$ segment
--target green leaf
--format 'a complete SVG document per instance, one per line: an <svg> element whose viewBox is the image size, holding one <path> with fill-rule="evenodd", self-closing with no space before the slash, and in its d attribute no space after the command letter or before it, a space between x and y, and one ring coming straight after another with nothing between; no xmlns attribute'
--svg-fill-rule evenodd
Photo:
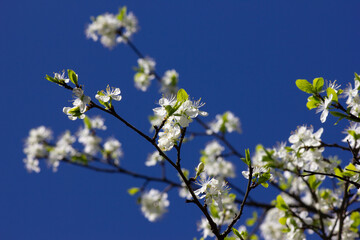
<svg viewBox="0 0 360 240"><path fill-rule="evenodd" d="M279 223L283 225L287 225L286 224L287 217L282 217L279 219Z"/></svg>
<svg viewBox="0 0 360 240"><path fill-rule="evenodd" d="M339 112L330 112L333 116L341 118L341 119L346 118L347 118L347 115L344 114Z"/></svg>
<svg viewBox="0 0 360 240"><path fill-rule="evenodd" d="M217 207L216 208L215 204L211 204L210 208L210 212L212 216L216 218L220 218L220 217Z"/></svg>
<svg viewBox="0 0 360 240"><path fill-rule="evenodd" d="M315 175L311 175L312 176L309 176L308 180L309 186L312 187L310 188L314 190L317 189L320 185L321 183L322 182L317 180Z"/></svg>
<svg viewBox="0 0 360 240"><path fill-rule="evenodd" d="M321 76L320 78L315 78L313 81L313 86L314 90L318 93L322 90L324 84L324 80Z"/></svg>
<svg viewBox="0 0 360 240"><path fill-rule="evenodd" d="M122 21L126 15L127 9L127 7L125 6L119 9L119 14L117 15L117 19L120 21Z"/></svg>
<svg viewBox="0 0 360 240"><path fill-rule="evenodd" d="M344 170L343 175L350 177L351 177L357 174L358 171L356 167L351 163L348 163L350 164L345 167L345 172Z"/></svg>
<svg viewBox="0 0 360 240"><path fill-rule="evenodd" d="M332 88L327 88L326 93L327 91L327 94L328 98L331 94L332 96L332 100L336 102L338 102L338 97L336 91Z"/></svg>
<svg viewBox="0 0 360 240"><path fill-rule="evenodd" d="M266 188L270 187L269 186L269 184L265 182L266 183L261 183L262 186Z"/></svg>
<svg viewBox="0 0 360 240"><path fill-rule="evenodd" d="M245 158L241 158L244 163L249 166L250 166L251 161L249 149L246 149L245 152Z"/></svg>
<svg viewBox="0 0 360 240"><path fill-rule="evenodd" d="M233 233L241 239L243 239L241 235L240 234L237 229L233 228L232 229Z"/></svg>
<svg viewBox="0 0 360 240"><path fill-rule="evenodd" d="M343 177L343 173L340 169L336 167L335 169L334 167L334 172L336 176L341 177ZM343 181L341 179L338 180Z"/></svg>
<svg viewBox="0 0 360 240"><path fill-rule="evenodd" d="M127 190L127 191L129 195L133 196L134 195L140 191L140 189L136 187L134 187Z"/></svg>
<svg viewBox="0 0 360 240"><path fill-rule="evenodd" d="M280 210L285 211L289 208L287 204L285 202L281 196L282 195L278 195L276 201L276 207Z"/></svg>
<svg viewBox="0 0 360 240"><path fill-rule="evenodd" d="M90 119L86 116L83 120L85 125L88 129L91 129L92 128Z"/></svg>
<svg viewBox="0 0 360 240"><path fill-rule="evenodd" d="M250 227L254 225L256 223L257 219L258 216L256 211L254 211L252 215L253 215L253 217L246 220L246 225Z"/></svg>
<svg viewBox="0 0 360 240"><path fill-rule="evenodd" d="M313 85L306 80L304 79L299 79L297 80L296 81L296 85L300 90L310 94L315 93L314 88L313 90Z"/></svg>
<svg viewBox="0 0 360 240"><path fill-rule="evenodd" d="M360 81L360 77L355 71L354 76L355 74L355 80Z"/></svg>
<svg viewBox="0 0 360 240"><path fill-rule="evenodd" d="M71 161L81 163L84 165L87 165L88 164L88 160L85 154L79 154L81 155L76 155L71 157Z"/></svg>
<svg viewBox="0 0 360 240"><path fill-rule="evenodd" d="M180 102L184 102L188 100L189 96L185 90L183 89L179 89L177 93L177 101Z"/></svg>
<svg viewBox="0 0 360 240"><path fill-rule="evenodd" d="M57 80L53 78L48 75L46 75L45 79L51 82L59 84L60 82Z"/></svg>
<svg viewBox="0 0 360 240"><path fill-rule="evenodd" d="M77 86L78 86L78 76L73 70L69 69L68 70L68 76L71 82Z"/></svg>
<svg viewBox="0 0 360 240"><path fill-rule="evenodd" d="M350 230L354 232L358 232L358 227L360 224L360 213L357 211L353 212L352 212L350 216L350 219L354 221L353 222L351 225Z"/></svg>
<svg viewBox="0 0 360 240"><path fill-rule="evenodd" d="M317 108L320 103L320 102L317 97L316 99L314 96L310 96L308 99L308 101L306 105L309 110L314 109L312 108Z"/></svg>

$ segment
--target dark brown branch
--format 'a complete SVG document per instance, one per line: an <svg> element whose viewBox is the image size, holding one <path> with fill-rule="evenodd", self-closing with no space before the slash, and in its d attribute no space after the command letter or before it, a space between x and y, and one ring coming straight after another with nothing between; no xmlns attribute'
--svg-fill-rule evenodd
<svg viewBox="0 0 360 240"><path fill-rule="evenodd" d="M242 215L243 210L249 194L252 188L252 181L253 169L251 163L251 161L248 167L249 167L249 177L247 187L243 200L241 204L239 213L237 215L229 225L225 231L221 234L222 238L224 238L231 232L232 228L240 218Z"/></svg>
<svg viewBox="0 0 360 240"><path fill-rule="evenodd" d="M310 173L308 174L303 174L302 176L320 175L326 176L333 177L340 179L348 183L350 183L354 185L355 187L360 188L360 184L358 183L343 177L335 175L335 174L326 173L316 172L305 170L303 171L306 173Z"/></svg>

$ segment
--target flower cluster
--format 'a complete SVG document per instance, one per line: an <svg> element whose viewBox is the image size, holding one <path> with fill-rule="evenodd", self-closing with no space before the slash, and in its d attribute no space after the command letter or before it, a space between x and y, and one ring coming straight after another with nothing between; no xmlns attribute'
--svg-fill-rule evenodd
<svg viewBox="0 0 360 240"><path fill-rule="evenodd" d="M160 155L158 151L156 151L154 152L148 156L147 161L146 160L145 165L149 167L150 166L155 166L157 163L165 161L164 160L164 158Z"/></svg>
<svg viewBox="0 0 360 240"><path fill-rule="evenodd" d="M97 92L97 93L95 96L96 99L103 105L108 109L112 107L112 100L119 101L122 99L122 96L120 95L121 91L119 88L113 88L115 87L110 88L109 84L106 89L106 91L102 90Z"/></svg>
<svg viewBox="0 0 360 240"><path fill-rule="evenodd" d="M181 128L185 128L188 127L189 123L193 121L192 119L195 118L199 115L203 116L207 116L207 113L198 109L204 105L200 100L196 101L191 101L185 90L181 89L177 93L177 98L173 97L168 98L164 97L159 100L160 107L153 109L154 112L158 119L162 119L163 127L162 125L162 130L159 134L158 146L164 151L168 151L172 149L179 139L181 135Z"/></svg>
<svg viewBox="0 0 360 240"><path fill-rule="evenodd" d="M197 184L201 186L200 188L194 191L194 192L200 200L201 199L205 198L205 204L210 205L214 203L222 212L223 208L223 200L224 196L228 194L228 188L225 181L221 179L218 180L214 178L208 179L204 179L203 177Z"/></svg>
<svg viewBox="0 0 360 240"><path fill-rule="evenodd" d="M135 67L136 73L134 76L135 87L140 90L142 91L146 91L150 85L151 81L155 78L154 72L155 66L156 64L154 60L148 57L144 58L142 58L138 59L138 66L136 69Z"/></svg>
<svg viewBox="0 0 360 240"><path fill-rule="evenodd" d="M179 75L174 69L172 70L167 70L161 80L162 87L161 90L165 95L169 95L174 94L178 91L178 87Z"/></svg>
<svg viewBox="0 0 360 240"><path fill-rule="evenodd" d="M126 43L131 36L138 30L138 22L136 17L131 12L127 13L126 7L122 7L124 8L120 8L119 14L116 15L108 13L103 14L96 17L92 19L92 23L87 26L86 33L87 37L92 39L96 41L100 38L101 43L106 47L111 49L118 43L122 42Z"/></svg>
<svg viewBox="0 0 360 240"><path fill-rule="evenodd" d="M102 130L106 130L106 127L102 118L98 116L92 118L84 117L84 124L86 126L81 128L74 137L69 130L62 134L55 143L51 143L52 135L52 131L44 126L39 127L31 130L28 137L25 142L24 153L28 156L24 160L26 169L30 172L40 172L39 161L42 158L46 160L48 167L53 169L54 172L57 171L59 165L62 160L74 162L87 165L89 161L96 159L106 162L110 162L115 165L119 165L119 160L123 155L120 142L114 138L110 138L101 146L102 139L96 135L96 129ZM75 149L73 145L77 142L76 141L85 146L82 152ZM104 159L97 158L96 155L101 152Z"/></svg>
<svg viewBox="0 0 360 240"><path fill-rule="evenodd" d="M224 150L224 147L220 145L217 141L214 140L206 145L205 149L201 152L202 154L200 161L204 163L205 166L204 170L207 175L213 177L218 177L223 179L226 178L231 177L231 178L235 177L235 169L234 165L230 162L225 160L222 155L221 155Z"/></svg>
<svg viewBox="0 0 360 240"><path fill-rule="evenodd" d="M48 160L48 167L52 167L53 171L57 171L57 169L59 165L61 160L65 158L70 158L76 154L76 150L73 148L72 144L76 141L75 137L71 135L70 131L66 131L59 139L56 143L54 147L50 150Z"/></svg>
<svg viewBox="0 0 360 240"><path fill-rule="evenodd" d="M166 212L167 212L167 208L170 204L166 197L168 197L167 193L162 193L155 189L150 189L152 190L143 193L140 198L141 210L145 217L151 222L153 222L157 220Z"/></svg>
<svg viewBox="0 0 360 240"><path fill-rule="evenodd" d="M89 104L91 100L91 98L87 96L84 95L84 91L80 88L74 88L73 91L73 97L75 98L73 102L73 107L65 107L63 108L63 112L69 116L67 117L71 120L75 120L78 118L83 119L85 118L85 114L84 114L87 110L87 104Z"/></svg>
<svg viewBox="0 0 360 240"><path fill-rule="evenodd" d="M207 130L207 134L211 135L213 133L220 133L218 132L224 133L228 132L230 133L234 131L240 133L242 132L239 118L235 116L232 112L228 111L227 110L224 114L220 115L216 115L216 119L213 122L209 123L209 129Z"/></svg>
<svg viewBox="0 0 360 240"><path fill-rule="evenodd" d="M52 136L52 131L44 126L39 126L41 127L35 128L30 130L29 135L25 142L24 153L26 154L26 158L23 160L25 164L26 169L30 172L40 172L39 163L39 158L45 158L48 152L47 147L47 141L51 140Z"/></svg>

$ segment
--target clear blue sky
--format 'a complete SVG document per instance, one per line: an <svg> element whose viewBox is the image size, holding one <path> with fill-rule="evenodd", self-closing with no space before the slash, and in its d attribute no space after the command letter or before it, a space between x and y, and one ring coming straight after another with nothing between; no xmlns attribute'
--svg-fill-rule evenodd
<svg viewBox="0 0 360 240"><path fill-rule="evenodd" d="M137 58L127 46L121 45L110 51L99 44L85 38L84 30L91 17L106 12L115 13L120 5L125 5L138 17L141 30L133 36L133 41L143 52L156 60L158 73L174 68L180 73L180 84L193 98L201 97L206 103L204 110L209 112L209 122L218 113L230 110L240 117L244 134L230 136L236 147L242 151L246 148L253 150L258 142L270 147L278 141L286 141L291 131L295 130L297 125L310 124L316 129L325 125L324 139L330 142L339 142L343 137L340 133L346 124L333 125L334 119L328 118L327 124L321 124L318 115L305 109L306 95L295 88L295 80L299 78L313 79L320 76L343 84L353 81L353 72L360 72L359 57L359 19L359 1L257 1L253 0L223 1L144 1L69 1L22 0L0 2L0 23L2 31L0 42L0 64L2 89L1 146L2 152L0 172L0 239L169 239L180 240L200 236L196 229L196 224L201 215L197 208L179 199L176 191L171 191L169 212L158 223L149 223L142 215L135 199L127 195L126 190L142 183L129 177L96 173L63 164L55 174L43 165L41 174L28 174L24 168L22 148L29 129L41 125L51 126L56 136L67 129L77 130L82 122L68 120L61 110L69 105L70 93L44 80L44 76L68 68L75 69L88 94L94 97L96 90L105 88L107 84L121 88L123 100L115 106L121 115L146 132L149 127L147 119L160 96L155 81L147 94L134 89L132 67L136 65ZM145 158L152 149L145 142L109 116L105 116L109 128L107 134L118 138L123 144L125 156L122 160L123 166L152 174L159 173L158 169L147 169L144 165ZM208 140L202 138L199 142L184 147L184 164L189 168L195 166L199 158L199 151ZM254 196L272 198L273 194L269 190L257 189ZM244 166L237 163L237 174L241 175ZM101 114L94 111L88 115ZM244 184L240 175L239 184Z"/></svg>

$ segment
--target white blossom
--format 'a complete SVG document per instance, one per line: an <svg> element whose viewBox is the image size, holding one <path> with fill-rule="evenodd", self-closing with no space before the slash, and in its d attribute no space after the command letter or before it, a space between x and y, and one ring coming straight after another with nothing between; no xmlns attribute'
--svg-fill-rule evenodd
<svg viewBox="0 0 360 240"><path fill-rule="evenodd" d="M261 235L262 235L265 240L278 240L287 239L286 237L286 233L283 232L284 227L280 222L279 224L279 219L285 215L283 211L282 211L277 208L273 208L268 211L264 220L260 226Z"/></svg>
<svg viewBox="0 0 360 240"><path fill-rule="evenodd" d="M165 161L164 160L164 158L160 155L158 151L156 151L154 152L148 156L147 161L146 160L145 165L149 167L150 166L155 166L157 163Z"/></svg>
<svg viewBox="0 0 360 240"><path fill-rule="evenodd" d="M71 120L76 120L77 118L84 119L85 117L86 116L82 113L86 112L87 108L87 104L89 104L91 100L91 98L87 96L85 96L83 90L80 88L74 88L73 91L73 97L75 98L73 102L73 106L75 107L65 107L63 108L63 112L69 116L67 117Z"/></svg>
<svg viewBox="0 0 360 240"><path fill-rule="evenodd" d="M240 133L242 132L239 118L235 116L232 112L228 111L221 115L216 115L216 119L213 122L209 123L209 129L207 130L207 134L211 135L213 133L217 133L221 132L223 133L228 132L230 133L234 131Z"/></svg>
<svg viewBox="0 0 360 240"><path fill-rule="evenodd" d="M176 93L178 89L177 85L178 85L179 78L179 74L174 69L172 70L167 70L161 80L162 87L160 91L166 94L174 94Z"/></svg>
<svg viewBox="0 0 360 240"><path fill-rule="evenodd" d="M44 158L47 156L48 152L47 146L47 142L52 139L52 131L44 126L40 126L40 127L32 129L29 131L29 135L25 142L24 151L24 152L27 156L23 161L25 164L26 169L30 172L40 172L39 163L38 158Z"/></svg>
<svg viewBox="0 0 360 240"><path fill-rule="evenodd" d="M84 153L91 155L96 155L101 149L100 145L101 141L101 138L100 138L94 134L93 134L91 130L87 128L83 128L78 131L78 142L84 145Z"/></svg>
<svg viewBox="0 0 360 240"><path fill-rule="evenodd" d="M181 135L181 131L180 126L170 119L163 125L162 132L159 133L158 145L160 149L164 151L168 151L172 149L174 145Z"/></svg>
<svg viewBox="0 0 360 240"><path fill-rule="evenodd" d="M226 182L221 179L218 180L214 178L210 178L212 179L201 179L199 183L196 183L201 186L200 188L194 191L198 198L202 199L205 198L205 203L209 205L211 205L213 200L214 200L216 206L222 211L223 207L222 199L224 195L228 193L228 188L226 184Z"/></svg>
<svg viewBox="0 0 360 240"><path fill-rule="evenodd" d="M145 217L151 222L153 222L157 220L166 212L167 212L167 208L169 205L169 201L167 200L168 196L167 193L162 193L155 189L151 189L151 190L142 194L141 197L140 202L141 206L141 210Z"/></svg>
<svg viewBox="0 0 360 240"><path fill-rule="evenodd" d="M322 112L320 119L323 124L325 122L329 112L328 108L331 106L332 100L333 95L331 94L330 93L329 97L325 98L323 102L319 105L316 111L316 113Z"/></svg>
<svg viewBox="0 0 360 240"><path fill-rule="evenodd" d="M111 100L120 101L122 97L121 96L120 94L121 92L119 88L114 88L113 86L110 90L109 84L106 89L106 92L102 90L102 91L97 94L96 94L95 98L103 102L111 102Z"/></svg>
<svg viewBox="0 0 360 240"><path fill-rule="evenodd" d="M103 118L99 116L96 116L89 119L90 120L91 128L93 129L106 130L107 128L105 124L105 122Z"/></svg>
<svg viewBox="0 0 360 240"><path fill-rule="evenodd" d="M105 47L112 48L118 43L124 42L126 43L133 33L137 32L138 26L138 22L135 16L131 12L127 14L126 13L121 16L108 13L106 13L95 18L92 23L87 26L86 33L87 37L97 41L99 37L101 42Z"/></svg>
<svg viewBox="0 0 360 240"><path fill-rule="evenodd" d="M211 232L211 227L207 219L203 217L202 217L200 222L198 222L197 227L198 231L202 231L203 233L203 238L206 239L208 237L213 237L214 235L212 231Z"/></svg>
<svg viewBox="0 0 360 240"><path fill-rule="evenodd" d="M72 146L76 139L75 137L71 135L69 131L66 131L60 138L57 142L54 148L50 151L49 156L47 161L48 165L48 166L52 168L54 172L56 172L60 162L62 159L76 155L76 151Z"/></svg>
<svg viewBox="0 0 360 240"><path fill-rule="evenodd" d="M154 73L155 67L156 64L154 60L148 57L144 58L142 58L138 59L138 65L137 72L134 77L135 87L140 90L142 91L146 91L148 87L149 87L151 82L155 77Z"/></svg>
<svg viewBox="0 0 360 240"><path fill-rule="evenodd" d="M28 172L34 172L39 173L40 171L39 163L38 159L32 157L28 155L27 158L23 159L23 161Z"/></svg>
<svg viewBox="0 0 360 240"><path fill-rule="evenodd" d="M348 135L341 141L346 143L349 142L352 148L359 148L360 146L360 144L358 140L358 137L360 137L360 124L356 122L350 122L350 126L342 132Z"/></svg>
<svg viewBox="0 0 360 240"><path fill-rule="evenodd" d="M119 159L120 158L123 156L123 152L121 148L121 143L117 140L114 138L109 138L104 144L103 146L104 150L103 154L105 159L107 159L109 158L113 160L115 165L119 165L120 164Z"/></svg>
<svg viewBox="0 0 360 240"><path fill-rule="evenodd" d="M67 83L71 80L70 79L65 77L65 72L63 69L62 73L54 73L54 79L62 82L62 81L66 83Z"/></svg>

